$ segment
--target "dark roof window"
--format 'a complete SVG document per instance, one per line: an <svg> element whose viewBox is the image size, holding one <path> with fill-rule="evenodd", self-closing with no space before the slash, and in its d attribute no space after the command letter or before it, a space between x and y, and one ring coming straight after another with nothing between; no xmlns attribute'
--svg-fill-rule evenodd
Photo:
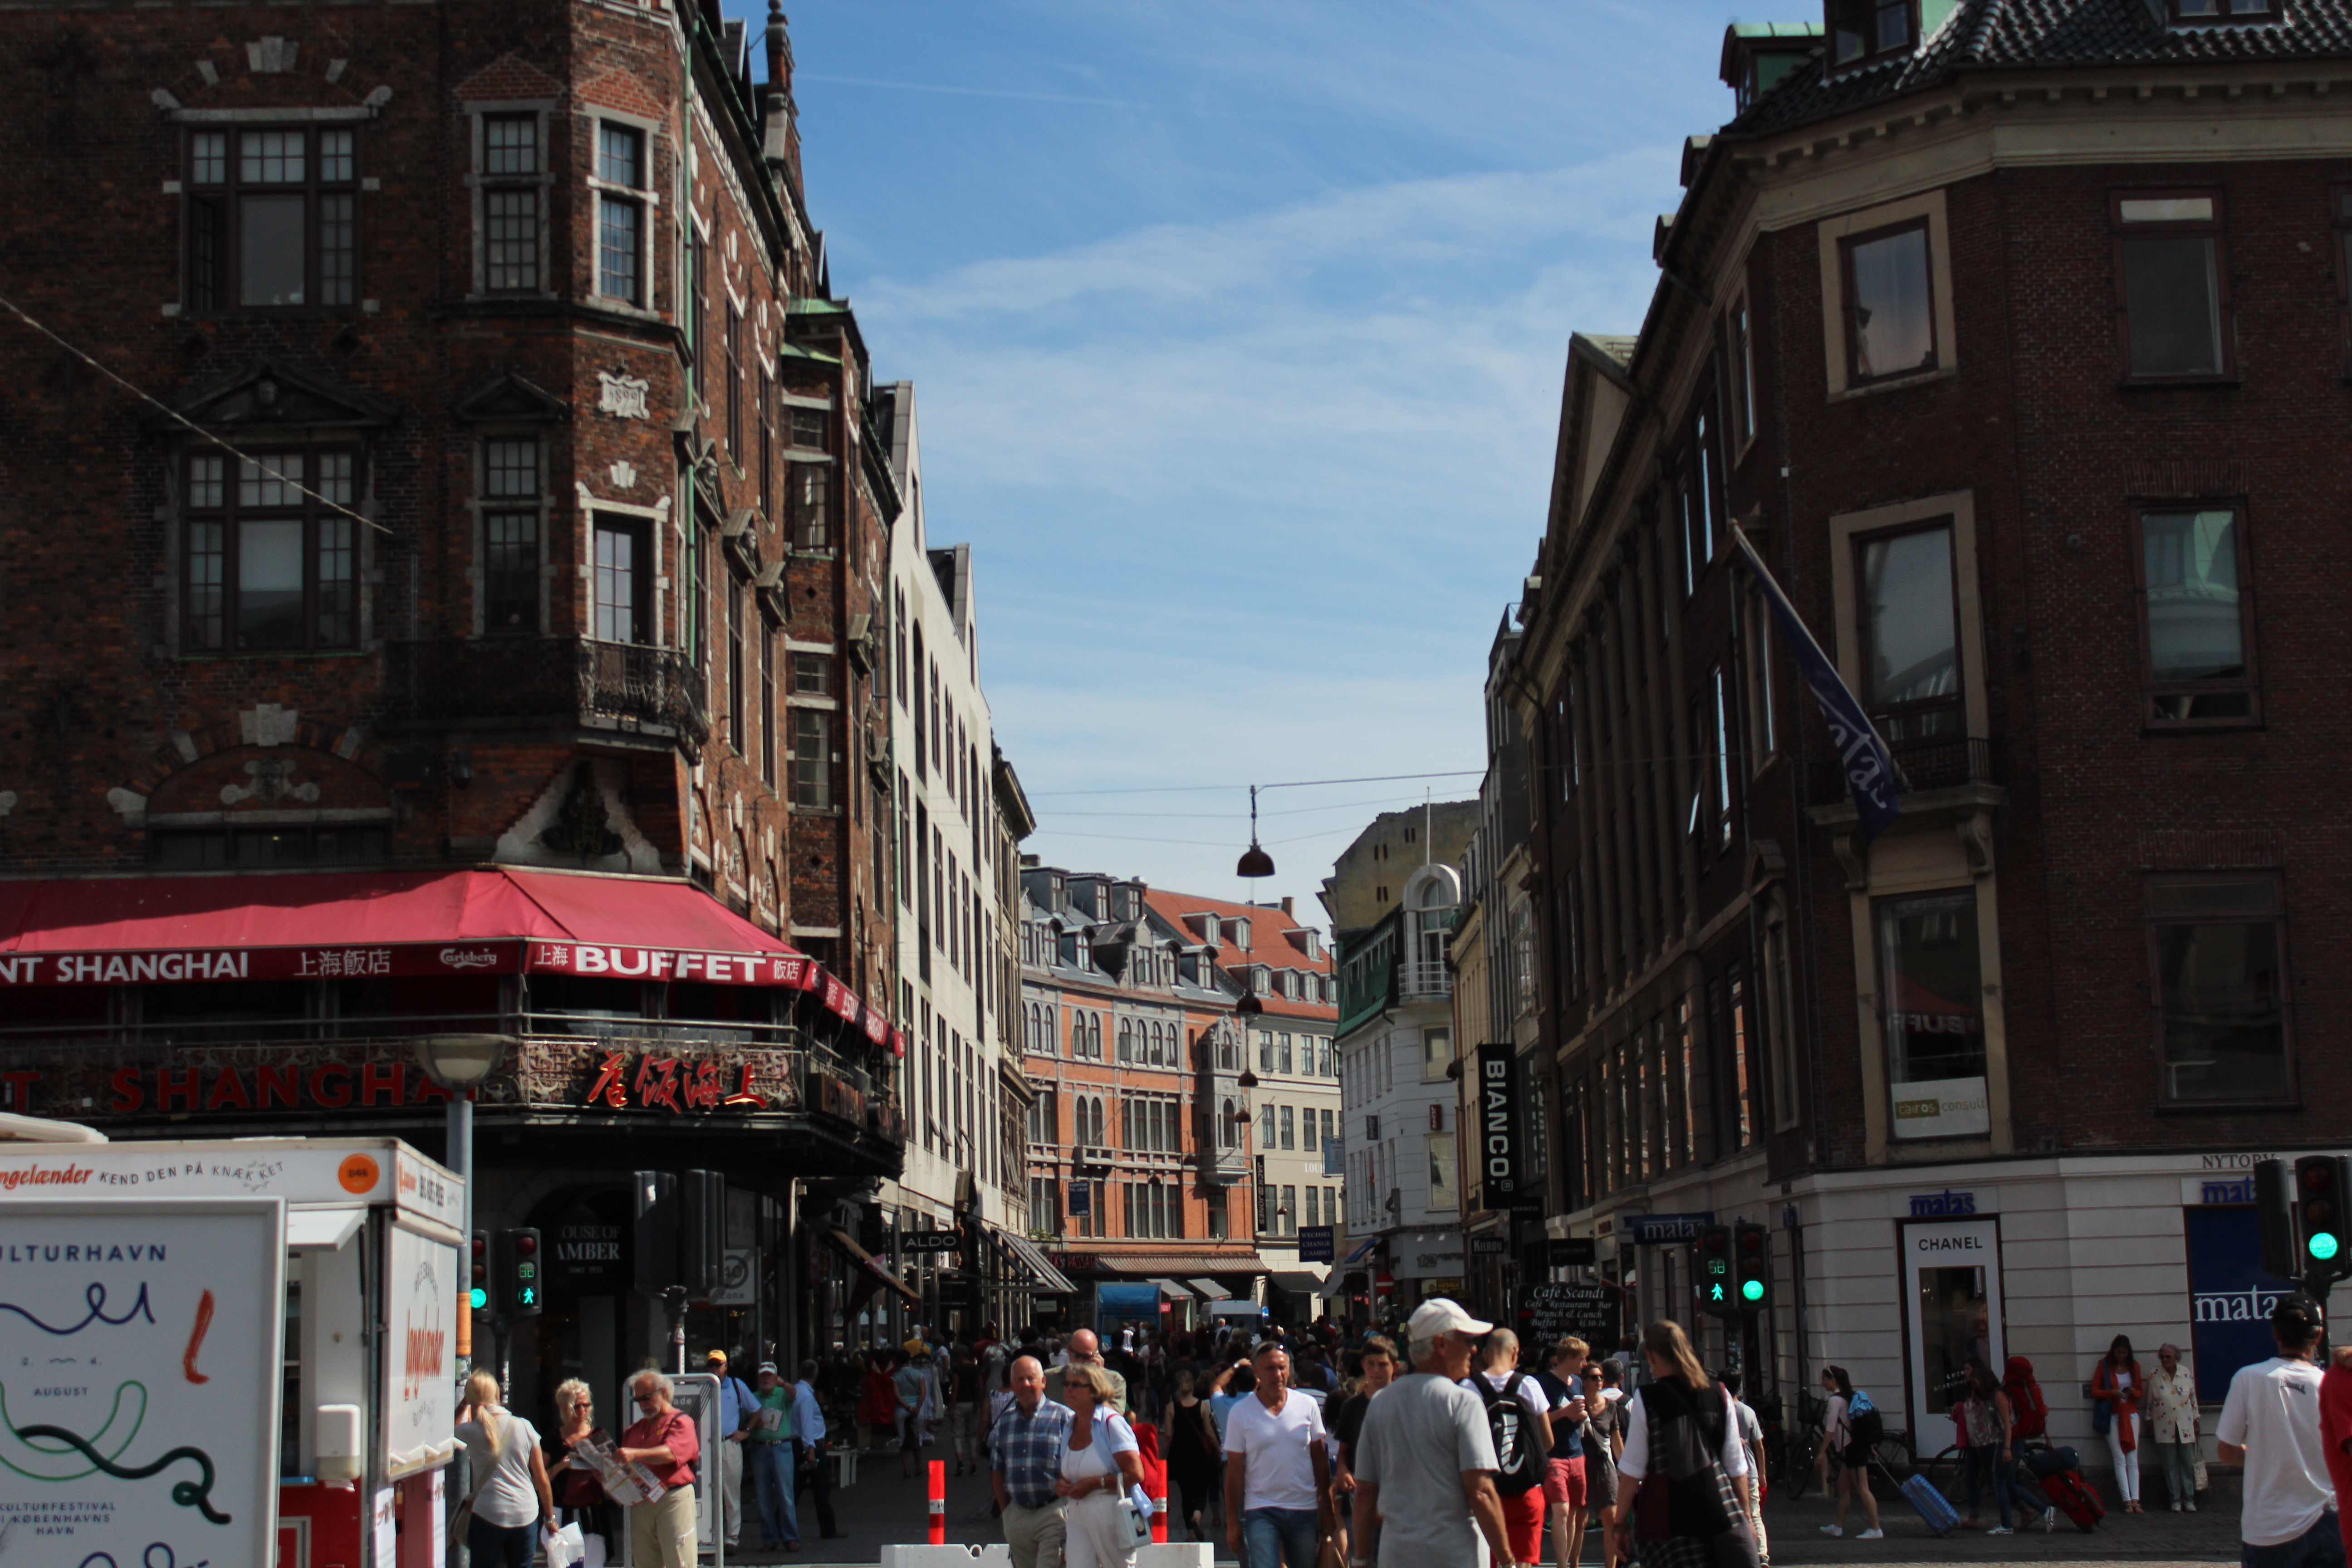
<svg viewBox="0 0 2352 1568"><path fill-rule="evenodd" d="M1908 55L1916 49L1918 40L1917 0L1828 0L1828 26L1832 67L1841 68L1865 65L1886 57Z"/></svg>
<svg viewBox="0 0 2352 1568"><path fill-rule="evenodd" d="M2276 20L2283 8L2283 0L2167 0L2170 21L2176 25L2194 26Z"/></svg>

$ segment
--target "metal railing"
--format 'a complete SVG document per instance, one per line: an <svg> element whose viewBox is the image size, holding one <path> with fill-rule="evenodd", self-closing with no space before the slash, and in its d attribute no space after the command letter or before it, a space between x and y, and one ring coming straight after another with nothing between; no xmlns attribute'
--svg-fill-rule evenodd
<svg viewBox="0 0 2352 1568"><path fill-rule="evenodd" d="M1453 974L1444 963L1412 960L1400 964L1398 979L1401 999L1448 998L1453 993Z"/></svg>
<svg viewBox="0 0 2352 1568"><path fill-rule="evenodd" d="M700 742L709 735L705 678L683 652L648 646L554 637L486 637L392 642L386 649L391 693L412 718L592 717L670 730Z"/></svg>
<svg viewBox="0 0 2352 1568"><path fill-rule="evenodd" d="M1930 742L1919 742L1891 748L1891 754L1901 774L1905 794L1955 787L1970 783L1998 783L2000 760L1996 742L1981 738L1955 738ZM1815 763L1811 771L1810 798L1817 805L1836 801L1848 794L1847 775L1840 762Z"/></svg>

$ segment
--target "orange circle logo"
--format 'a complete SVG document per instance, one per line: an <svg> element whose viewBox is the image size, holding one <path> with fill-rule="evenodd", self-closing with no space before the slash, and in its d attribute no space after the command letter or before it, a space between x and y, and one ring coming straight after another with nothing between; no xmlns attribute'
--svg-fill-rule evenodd
<svg viewBox="0 0 2352 1568"><path fill-rule="evenodd" d="M379 1181L380 1170L376 1161L367 1154L355 1152L347 1157L339 1166L338 1178L344 1190L354 1194L363 1194L372 1191Z"/></svg>

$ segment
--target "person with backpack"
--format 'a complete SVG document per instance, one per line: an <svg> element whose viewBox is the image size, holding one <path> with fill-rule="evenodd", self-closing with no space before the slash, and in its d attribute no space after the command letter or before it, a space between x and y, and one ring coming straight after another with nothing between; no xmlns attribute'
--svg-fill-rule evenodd
<svg viewBox="0 0 2352 1568"><path fill-rule="evenodd" d="M1637 1553L1643 1568L1720 1568L1758 1562L1756 1543L1748 1524L1753 1479L1731 1394L1707 1375L1678 1323L1653 1322L1641 1343L1652 1377L1631 1397L1619 1469L1633 1489L1622 1492L1613 1517L1622 1553Z"/></svg>
<svg viewBox="0 0 2352 1568"><path fill-rule="evenodd" d="M1822 1532L1833 1538L1843 1537L1850 1506L1859 1500L1869 1524L1856 1538L1874 1541L1884 1537L1878 1508L1867 1477L1874 1447L1884 1435L1883 1417L1864 1392L1854 1387L1845 1368L1830 1364L1822 1369L1822 1384L1827 1403L1822 1464L1836 1455L1843 1463L1835 1479L1836 1521L1821 1527Z"/></svg>
<svg viewBox="0 0 2352 1568"><path fill-rule="evenodd" d="M1542 1489L1554 1443L1547 1394L1535 1376L1518 1371L1519 1341L1513 1331L1497 1327L1485 1340L1482 1369L1464 1382L1484 1405L1497 1460L1495 1486L1502 1503L1507 1535L1514 1559L1522 1563L1538 1562L1542 1556L1546 1500Z"/></svg>

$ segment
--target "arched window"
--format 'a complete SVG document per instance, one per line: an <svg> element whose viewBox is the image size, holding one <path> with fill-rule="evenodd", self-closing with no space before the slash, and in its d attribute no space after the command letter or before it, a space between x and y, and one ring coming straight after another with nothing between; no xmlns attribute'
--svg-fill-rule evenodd
<svg viewBox="0 0 2352 1568"><path fill-rule="evenodd" d="M1234 1130L1236 1126L1234 1100L1229 1097L1222 1101L1216 1127L1216 1144L1221 1150L1234 1147Z"/></svg>
<svg viewBox="0 0 2352 1568"><path fill-rule="evenodd" d="M1134 1059L1133 1038L1133 1027L1131 1020L1121 1018L1118 1026L1118 1059L1122 1062L1129 1062Z"/></svg>

